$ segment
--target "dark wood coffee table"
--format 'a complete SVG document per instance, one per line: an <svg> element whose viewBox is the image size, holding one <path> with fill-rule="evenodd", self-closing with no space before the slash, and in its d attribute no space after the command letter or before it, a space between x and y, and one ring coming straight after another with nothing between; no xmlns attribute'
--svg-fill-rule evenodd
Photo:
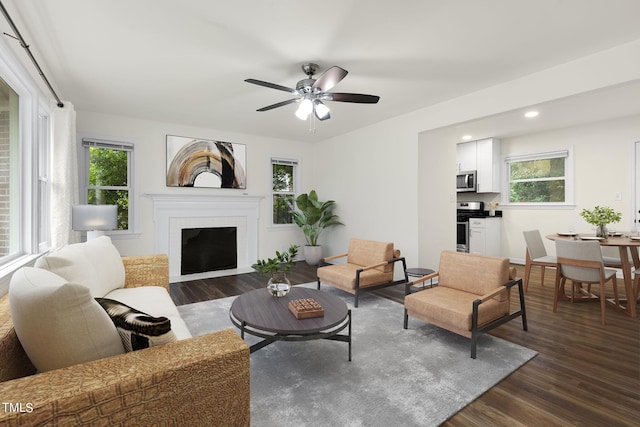
<svg viewBox="0 0 640 427"><path fill-rule="evenodd" d="M242 339L245 333L264 339L250 347L250 354L276 341L306 341L320 339L348 342L348 360L351 361L351 311L343 300L328 293L313 289L298 287L293 287L287 296L279 298L273 297L266 288L248 292L237 297L230 308L230 318L233 324L240 329ZM304 319L297 319L288 307L289 301L303 298L312 298L324 308L324 316ZM346 328L349 332L345 335L338 334Z"/></svg>

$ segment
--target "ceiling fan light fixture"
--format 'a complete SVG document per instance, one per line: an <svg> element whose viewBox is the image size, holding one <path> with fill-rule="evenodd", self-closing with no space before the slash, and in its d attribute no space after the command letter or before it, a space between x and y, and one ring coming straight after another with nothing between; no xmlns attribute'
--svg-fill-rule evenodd
<svg viewBox="0 0 640 427"><path fill-rule="evenodd" d="M314 109L316 116L319 120L324 120L330 117L330 109L323 103L320 100L316 99L313 103Z"/></svg>
<svg viewBox="0 0 640 427"><path fill-rule="evenodd" d="M306 120L313 110L313 104L310 98L306 97L305 97L301 102L295 114L298 118L302 120Z"/></svg>

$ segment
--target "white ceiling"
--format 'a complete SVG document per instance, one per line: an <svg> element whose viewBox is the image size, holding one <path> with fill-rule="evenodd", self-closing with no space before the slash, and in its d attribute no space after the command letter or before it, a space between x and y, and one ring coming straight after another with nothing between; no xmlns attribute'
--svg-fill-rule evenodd
<svg viewBox="0 0 640 427"><path fill-rule="evenodd" d="M223 1L201 0L3 0L4 3L61 98L73 102L77 110L100 112L299 141L317 141L535 72L640 38L640 0L535 0L530 2L507 0L406 0L402 1L328 0L313 3L296 0L243 0ZM304 76L299 66L310 61L318 63L323 70L337 64L350 72L334 91L373 94L382 97L377 105L330 102L332 119L317 124L317 133L309 134L307 124L294 117L296 104L261 113L255 109L290 98L288 93L244 83L244 79L253 78L291 87ZM13 33L3 19L0 30Z"/></svg>

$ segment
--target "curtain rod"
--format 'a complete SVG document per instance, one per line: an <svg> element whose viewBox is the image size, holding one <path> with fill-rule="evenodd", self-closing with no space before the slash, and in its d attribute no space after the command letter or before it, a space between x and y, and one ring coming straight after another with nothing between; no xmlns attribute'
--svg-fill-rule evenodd
<svg viewBox="0 0 640 427"><path fill-rule="evenodd" d="M35 67L40 75L55 98L57 102L57 106L61 108L65 106L64 105L53 88L45 75L34 57L24 39L17 28L1 1L0 2L0 8L7 21L11 27L15 34L15 36L5 33L4 34L15 39L19 41L22 48L24 48Z"/></svg>

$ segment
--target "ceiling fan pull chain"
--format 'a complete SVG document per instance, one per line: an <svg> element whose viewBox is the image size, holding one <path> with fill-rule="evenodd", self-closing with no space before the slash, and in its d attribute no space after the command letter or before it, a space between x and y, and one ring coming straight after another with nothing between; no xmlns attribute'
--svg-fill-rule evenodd
<svg viewBox="0 0 640 427"><path fill-rule="evenodd" d="M316 133L315 120L315 114L312 110L312 112L309 116L309 133L314 134Z"/></svg>

